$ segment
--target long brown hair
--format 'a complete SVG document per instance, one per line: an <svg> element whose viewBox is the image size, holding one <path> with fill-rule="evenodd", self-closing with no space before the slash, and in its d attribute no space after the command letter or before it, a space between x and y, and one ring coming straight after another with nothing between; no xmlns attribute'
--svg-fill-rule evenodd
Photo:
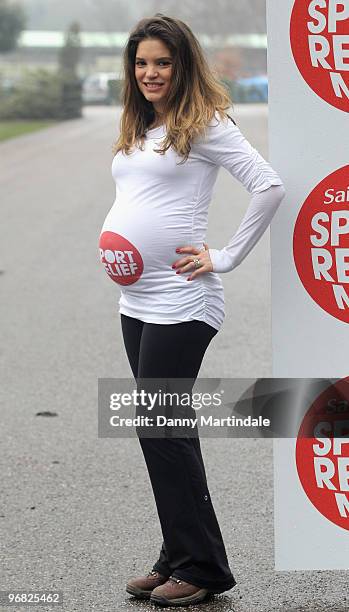
<svg viewBox="0 0 349 612"><path fill-rule="evenodd" d="M138 45L143 39L158 38L168 47L173 57L173 69L169 92L166 103L166 135L161 148L155 151L163 155L172 146L179 156L184 156L182 163L186 161L191 149L190 143L193 138L203 132L217 110L222 120L226 114L225 110L232 106L232 100L225 87L214 74L210 68L199 43L189 27L180 20L157 13L153 17L141 19L130 34L123 53L124 78L121 96L123 107L120 123L120 135L113 147L114 154L121 150L128 155L135 145L142 149L144 144L145 131L155 119L155 113L152 103L147 100L139 89L135 76L135 59Z"/></svg>

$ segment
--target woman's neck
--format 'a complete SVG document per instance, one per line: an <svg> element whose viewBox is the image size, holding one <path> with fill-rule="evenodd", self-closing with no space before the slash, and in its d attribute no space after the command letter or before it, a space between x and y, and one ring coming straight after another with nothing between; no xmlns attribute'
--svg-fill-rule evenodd
<svg viewBox="0 0 349 612"><path fill-rule="evenodd" d="M165 116L163 115L161 116L156 116L153 121L149 126L148 129L152 129L159 126L164 124L165 122Z"/></svg>
<svg viewBox="0 0 349 612"><path fill-rule="evenodd" d="M155 116L153 121L149 127L152 128L158 127L159 126L165 123L165 112L159 111L157 111L154 107Z"/></svg>

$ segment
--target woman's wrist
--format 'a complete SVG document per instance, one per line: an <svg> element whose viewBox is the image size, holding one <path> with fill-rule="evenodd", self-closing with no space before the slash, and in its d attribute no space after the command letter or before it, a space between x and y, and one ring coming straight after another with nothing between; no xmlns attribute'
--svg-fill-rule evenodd
<svg viewBox="0 0 349 612"><path fill-rule="evenodd" d="M210 248L209 253L213 268L212 272L223 273L228 272L234 269L236 265L232 256L224 249L219 250L219 249Z"/></svg>

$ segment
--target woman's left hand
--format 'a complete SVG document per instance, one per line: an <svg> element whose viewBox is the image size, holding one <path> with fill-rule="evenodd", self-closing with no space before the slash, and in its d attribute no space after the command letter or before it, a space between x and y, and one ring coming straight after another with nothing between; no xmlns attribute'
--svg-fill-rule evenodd
<svg viewBox="0 0 349 612"><path fill-rule="evenodd" d="M191 280L204 273L211 272L213 271L213 266L210 258L208 245L204 243L205 250L204 251L192 246L177 247L176 252L181 254L185 254L189 253L190 255L176 261L172 266L173 269L176 269L176 273L191 272L193 273L187 277L187 280ZM196 268L193 261L194 257L200 260L201 266Z"/></svg>

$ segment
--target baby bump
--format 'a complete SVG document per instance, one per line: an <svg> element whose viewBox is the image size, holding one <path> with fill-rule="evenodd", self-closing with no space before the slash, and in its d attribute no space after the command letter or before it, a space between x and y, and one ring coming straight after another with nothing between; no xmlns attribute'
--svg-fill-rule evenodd
<svg viewBox="0 0 349 612"><path fill-rule="evenodd" d="M144 264L142 256L138 249L129 240L117 233L109 231L103 231L100 236L99 245L100 259L107 273L111 279L121 285L129 285L138 281L142 275L144 270Z"/></svg>
<svg viewBox="0 0 349 612"><path fill-rule="evenodd" d="M165 281L177 276L171 266L180 257L174 250L179 246L190 244L191 233L182 227L176 227L167 219L161 224L159 219L150 215L134 218L128 214L126 219L115 215L107 217L102 229L99 240L99 247L100 259L109 277L115 282L123 286L136 285L138 289L146 281Z"/></svg>

